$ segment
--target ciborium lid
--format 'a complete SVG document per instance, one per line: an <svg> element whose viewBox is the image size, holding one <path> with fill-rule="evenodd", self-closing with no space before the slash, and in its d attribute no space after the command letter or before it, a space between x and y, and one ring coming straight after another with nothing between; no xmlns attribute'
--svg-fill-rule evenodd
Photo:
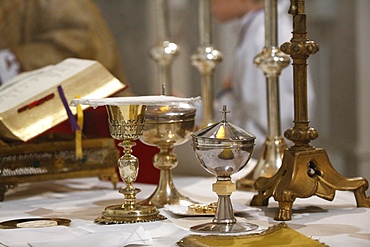
<svg viewBox="0 0 370 247"><path fill-rule="evenodd" d="M146 112L145 118L147 122L167 122L165 123L172 122L180 122L185 121L194 120L196 112L196 109L192 104L188 103L178 103L180 104L172 105L155 105L149 106Z"/></svg>
<svg viewBox="0 0 370 247"><path fill-rule="evenodd" d="M230 112L226 110L226 106L223 106L223 108L221 111L223 114L223 119L219 122L211 125L196 132L192 134L193 142L193 146L204 147L210 147L208 148L217 147L250 147L254 146L255 136L239 127L227 122L226 115Z"/></svg>

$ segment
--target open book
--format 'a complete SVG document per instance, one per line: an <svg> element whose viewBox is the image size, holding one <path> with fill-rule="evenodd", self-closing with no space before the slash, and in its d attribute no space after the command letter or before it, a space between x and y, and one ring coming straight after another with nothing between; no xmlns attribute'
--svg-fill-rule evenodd
<svg viewBox="0 0 370 247"><path fill-rule="evenodd" d="M45 67L41 69L30 72L22 73L11 81L0 87L0 139L8 140L27 141L60 123L68 118L62 101L58 92L58 86L62 86L67 102L78 96L82 98L105 98L123 89L126 86L117 79L102 65L97 61L73 58L69 58L55 65ZM82 106L84 110L89 106ZM71 108L74 114L75 108Z"/></svg>

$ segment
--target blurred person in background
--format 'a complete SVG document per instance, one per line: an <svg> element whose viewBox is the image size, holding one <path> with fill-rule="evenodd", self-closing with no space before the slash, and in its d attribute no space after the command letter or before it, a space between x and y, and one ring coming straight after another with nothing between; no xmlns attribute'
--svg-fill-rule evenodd
<svg viewBox="0 0 370 247"><path fill-rule="evenodd" d="M91 0L26 0L0 0L0 36L2 37L0 41L0 75L1 83L5 83L20 72L34 70L49 65L58 63L66 58L71 57L96 60L103 64L113 75L123 82L125 81L122 64L120 60L118 51L113 37L99 10Z"/></svg>

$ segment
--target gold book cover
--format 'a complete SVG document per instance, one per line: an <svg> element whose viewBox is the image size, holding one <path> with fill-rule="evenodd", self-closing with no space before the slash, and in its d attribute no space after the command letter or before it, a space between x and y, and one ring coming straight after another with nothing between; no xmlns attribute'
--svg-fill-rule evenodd
<svg viewBox="0 0 370 247"><path fill-rule="evenodd" d="M59 85L62 88L67 102L77 97L86 98L105 98L125 88L125 85L116 78L102 65L98 61L73 58L68 58L57 64L34 71L21 74L15 78L12 82L0 87L0 139L6 140L23 141L27 141L35 137L49 129L64 121L68 118L65 107L58 91ZM77 111L73 106L71 110L74 115ZM86 105L81 108L86 109Z"/></svg>

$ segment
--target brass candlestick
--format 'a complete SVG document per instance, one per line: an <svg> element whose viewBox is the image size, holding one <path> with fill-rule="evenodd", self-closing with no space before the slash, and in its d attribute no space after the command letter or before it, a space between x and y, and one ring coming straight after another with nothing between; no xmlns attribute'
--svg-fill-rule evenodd
<svg viewBox="0 0 370 247"><path fill-rule="evenodd" d="M314 42L308 40L306 30L305 0L291 0L291 4L289 12L293 17L293 36L290 42L285 43L281 46L281 50L290 55L293 60L294 90L294 127L285 131L285 137L295 144L285 151L282 165L277 173L272 178L260 178L256 180L255 187L259 193L252 198L251 205L260 206L268 204L268 200L272 195L279 204L279 209L275 216L275 220L291 220L293 202L297 198L306 198L315 195L327 200L333 200L335 195L335 190L342 190L353 191L355 196L358 207L370 207L370 198L366 196L365 192L368 187L368 181L362 177L352 178L347 178L339 174L332 166L325 150L321 148L316 148L310 145L310 141L318 138L318 132L313 128L309 126L308 116L307 91L307 60L310 54L316 53L319 49L318 45Z"/></svg>
<svg viewBox="0 0 370 247"><path fill-rule="evenodd" d="M287 146L284 139L281 135L279 96L279 77L282 69L288 66L290 60L288 56L282 52L280 50L277 46L278 39L277 30L277 0L264 0L265 26L265 46L260 54L256 55L254 62L264 73L266 77L267 99L267 108L268 130L266 139L262 147L260 156L255 167L252 172L243 178L237 181L237 188L243 190L254 190L254 182L259 177L272 177L278 170L281 166L284 152Z"/></svg>

